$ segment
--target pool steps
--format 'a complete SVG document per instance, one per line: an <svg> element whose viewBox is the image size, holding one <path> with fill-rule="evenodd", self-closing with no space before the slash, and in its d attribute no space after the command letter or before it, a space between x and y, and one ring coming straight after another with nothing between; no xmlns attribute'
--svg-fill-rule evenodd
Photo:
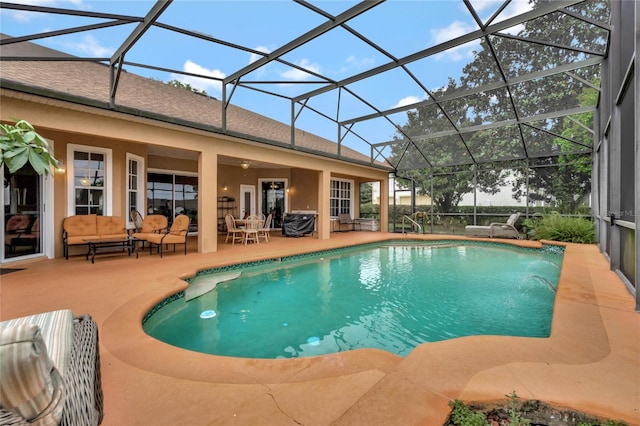
<svg viewBox="0 0 640 426"><path fill-rule="evenodd" d="M185 291L185 302L201 296L215 289L218 283L229 281L240 277L241 273L240 270L212 275L209 275L197 277L189 286Z"/></svg>

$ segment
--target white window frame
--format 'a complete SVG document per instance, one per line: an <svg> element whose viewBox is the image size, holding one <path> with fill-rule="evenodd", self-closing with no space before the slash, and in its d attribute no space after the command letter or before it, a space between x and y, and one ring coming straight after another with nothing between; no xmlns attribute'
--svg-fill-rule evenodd
<svg viewBox="0 0 640 426"><path fill-rule="evenodd" d="M349 200L349 214L353 216L354 210L355 181L354 180L338 178L331 178L330 189L330 209L331 207L331 201L335 199L339 200L338 205L341 205L340 201ZM348 190L349 194L348 198L344 196L345 188L340 188L344 185L341 184L348 184L349 186ZM332 217L337 217L337 215L333 215L334 212L330 212ZM338 188L333 187L335 183L338 183Z"/></svg>
<svg viewBox="0 0 640 426"><path fill-rule="evenodd" d="M145 217L146 207L146 190L145 186L146 176L146 172L144 158L140 156L131 153L127 153L126 156L127 171L126 188L125 187L126 197L127 226L129 229L136 228L131 218L131 213L130 196L131 192L136 192L136 203L142 216ZM138 165L136 178L137 184L137 190L133 190L130 188L130 184L132 176L130 168L130 161L135 161Z"/></svg>
<svg viewBox="0 0 640 426"><path fill-rule="evenodd" d="M67 216L71 216L76 214L75 206L74 157L75 152L83 152L104 154L105 160L104 197L103 199L104 205L103 215L113 215L112 205L113 193L112 187L113 155L111 149L86 145L72 144L67 144Z"/></svg>

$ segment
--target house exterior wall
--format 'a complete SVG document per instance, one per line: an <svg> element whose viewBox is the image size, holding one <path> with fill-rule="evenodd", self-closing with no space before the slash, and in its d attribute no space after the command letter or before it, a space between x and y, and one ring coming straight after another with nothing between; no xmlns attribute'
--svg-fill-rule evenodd
<svg viewBox="0 0 640 426"><path fill-rule="evenodd" d="M240 196L234 193L242 182L256 185L259 177L287 177L293 190L289 195L290 209L313 209L319 211L318 238L330 238L329 191L324 182L334 176L355 180L356 198L360 181L386 181L387 171L263 144L187 128L172 124L36 96L0 89L2 104L0 120L12 123L14 117L29 121L41 135L53 141L56 158L66 159L68 144L84 145L111 149L113 154L112 207L111 214L126 217L127 152L144 157L146 168L199 172L198 207L201 219L198 232L198 252L215 252L217 248L217 197L221 195ZM67 181L67 174L56 174L54 178L54 223L55 257L61 257L63 252L61 237L63 219L68 216ZM283 166L277 169L240 168L218 164L218 155ZM194 159L171 158L147 155L147 148L150 144L183 150ZM224 183L232 190L228 194L221 191Z"/></svg>

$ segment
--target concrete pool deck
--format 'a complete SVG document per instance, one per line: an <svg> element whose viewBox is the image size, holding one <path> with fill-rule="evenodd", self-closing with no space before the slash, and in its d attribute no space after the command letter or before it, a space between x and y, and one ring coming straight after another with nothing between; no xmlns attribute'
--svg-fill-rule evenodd
<svg viewBox="0 0 640 426"><path fill-rule="evenodd" d="M485 401L500 399L515 390L522 399L536 399L640 426L640 314L634 310L634 299L595 245L567 245L554 311L551 337L542 339L493 336L475 336L421 345L405 358L376 350L360 350L318 357L280 360L239 359L201 354L172 347L144 334L141 324L143 316L156 303L187 286L179 277L187 277L204 268L388 239L402 239L402 235L365 232L332 233L330 241L311 237L285 238L273 233L272 243L247 246L219 243L218 253L197 254L192 240L189 254L168 252L161 258L142 251L139 258L118 255L98 255L93 265L82 256L2 266L27 268L0 277L0 320L68 307L76 314L88 313L99 323L105 414L103 425L297 425L440 425L446 420L451 399ZM428 235L424 239L448 239L456 237ZM509 241L516 244L534 245L538 243Z"/></svg>

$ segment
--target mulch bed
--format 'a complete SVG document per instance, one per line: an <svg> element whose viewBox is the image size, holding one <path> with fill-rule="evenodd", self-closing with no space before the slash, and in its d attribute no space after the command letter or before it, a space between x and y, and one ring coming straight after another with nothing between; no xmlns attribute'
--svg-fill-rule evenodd
<svg viewBox="0 0 640 426"><path fill-rule="evenodd" d="M626 425L626 423L606 420L598 417L566 408L554 407L544 402L536 400L519 400L515 409L521 419L528 420L530 426L561 426L596 425ZM499 426L515 424L524 424L511 422L511 412L513 408L510 400L484 403L466 403L465 405L474 412L481 412L485 415L487 424L494 426ZM449 418L444 426L459 426Z"/></svg>

